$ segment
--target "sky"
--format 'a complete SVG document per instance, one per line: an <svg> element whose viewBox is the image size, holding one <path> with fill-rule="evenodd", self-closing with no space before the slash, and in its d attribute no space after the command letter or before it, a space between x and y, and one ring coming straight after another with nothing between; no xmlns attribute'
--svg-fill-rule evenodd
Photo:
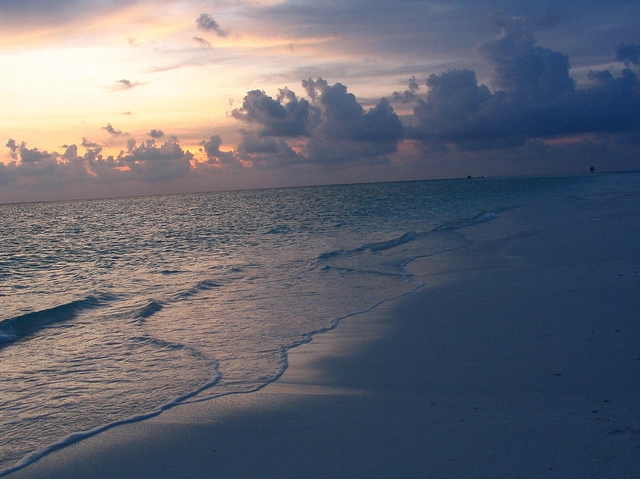
<svg viewBox="0 0 641 481"><path fill-rule="evenodd" d="M1 0L0 5L0 143L0 202L40 201L322 184L491 176L576 174L581 172L639 170L639 1L399 0L244 0Z"/></svg>

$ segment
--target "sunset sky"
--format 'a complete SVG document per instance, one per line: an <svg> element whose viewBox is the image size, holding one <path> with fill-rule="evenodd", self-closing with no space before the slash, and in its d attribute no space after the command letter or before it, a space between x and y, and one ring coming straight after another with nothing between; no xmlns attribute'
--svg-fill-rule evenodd
<svg viewBox="0 0 641 481"><path fill-rule="evenodd" d="M69 0L1 0L0 5L0 140L4 149L0 157L0 202L30 201L205 191L243 188L479 176L584 173L593 165L597 171L639 170L639 1L578 2L573 0L537 1L413 1L347 0L343 1Z"/></svg>

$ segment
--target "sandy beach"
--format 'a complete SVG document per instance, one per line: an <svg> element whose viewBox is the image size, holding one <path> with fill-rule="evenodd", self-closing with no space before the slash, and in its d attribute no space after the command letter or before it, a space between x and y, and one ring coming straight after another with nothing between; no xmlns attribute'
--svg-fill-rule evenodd
<svg viewBox="0 0 641 481"><path fill-rule="evenodd" d="M259 391L176 407L154 418L117 427L54 452L8 477L63 478L354 478L639 478L639 203L638 194L593 203L523 207L503 213L500 218L460 230L472 243L467 247L414 261L408 268L425 287L366 313L344 319L337 328L289 352L289 367L280 379Z"/></svg>

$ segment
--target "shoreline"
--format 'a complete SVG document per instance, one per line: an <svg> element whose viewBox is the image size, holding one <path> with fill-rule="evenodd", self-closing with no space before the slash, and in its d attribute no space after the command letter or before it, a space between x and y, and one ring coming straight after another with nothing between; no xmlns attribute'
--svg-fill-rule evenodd
<svg viewBox="0 0 641 481"><path fill-rule="evenodd" d="M639 197L634 205L600 205L582 209L580 217L570 206L534 206L504 212L501 218L459 230L472 242L468 247L413 261L406 268L425 286L412 294L387 302L376 309L341 320L339 326L288 352L288 367L280 378L259 391L174 407L151 419L115 427L50 454L6 477L203 477L371 477L519 477L534 478L585 477L639 477Z"/></svg>

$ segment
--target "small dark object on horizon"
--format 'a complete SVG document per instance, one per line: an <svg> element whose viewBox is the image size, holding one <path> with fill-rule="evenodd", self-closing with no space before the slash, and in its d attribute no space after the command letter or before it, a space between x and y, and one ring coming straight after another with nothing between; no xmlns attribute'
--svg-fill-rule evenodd
<svg viewBox="0 0 641 481"><path fill-rule="evenodd" d="M590 168L590 172L593 173L595 172L594 166L591 166Z"/></svg>

